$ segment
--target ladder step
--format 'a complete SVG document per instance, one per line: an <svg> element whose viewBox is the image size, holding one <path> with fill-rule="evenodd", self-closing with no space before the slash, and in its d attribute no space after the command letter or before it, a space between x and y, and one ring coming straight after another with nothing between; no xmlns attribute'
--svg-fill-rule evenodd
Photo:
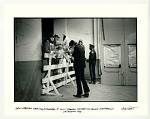
<svg viewBox="0 0 150 119"><path fill-rule="evenodd" d="M56 84L55 85L56 88L60 87L67 84L68 83L72 81L69 79L65 80L67 81L63 81ZM53 87L54 86L49 86L51 87L43 89L41 90L45 93L48 93L53 90L54 90ZM72 80L75 80L77 78L73 77L72 76Z"/></svg>
<svg viewBox="0 0 150 119"><path fill-rule="evenodd" d="M49 78L53 81L66 76L68 74L64 73L61 73L63 74L54 75L56 76L52 76ZM45 83L49 82L49 79L47 78L42 78L42 84ZM70 75L71 75L75 73L75 71L72 71L67 73Z"/></svg>
<svg viewBox="0 0 150 119"><path fill-rule="evenodd" d="M43 67L43 71L46 71L50 69L49 66L50 65L44 65Z"/></svg>
<svg viewBox="0 0 150 119"><path fill-rule="evenodd" d="M51 65L51 70L56 69L64 68L67 67L62 65L64 64L60 64L56 65Z"/></svg>
<svg viewBox="0 0 150 119"><path fill-rule="evenodd" d="M49 58L49 53L44 53L44 58Z"/></svg>
<svg viewBox="0 0 150 119"><path fill-rule="evenodd" d="M55 65L51 65L51 70L55 69L66 68L67 66L67 65L59 64ZM70 63L72 64L68 65L68 67L72 67L73 65L73 63Z"/></svg>
<svg viewBox="0 0 150 119"><path fill-rule="evenodd" d="M54 75L56 76L52 76L49 78L53 81L60 78L64 77L68 74L65 73L61 73L63 74Z"/></svg>
<svg viewBox="0 0 150 119"><path fill-rule="evenodd" d="M42 78L42 84L49 82L49 79L47 78Z"/></svg>
<svg viewBox="0 0 150 119"><path fill-rule="evenodd" d="M65 64L65 66L62 64L58 64L60 65L51 65L51 67L49 65L44 65L43 67L43 71L46 71L50 69L50 67L52 71L54 69L66 68L67 66ZM71 64L67 67L72 67L73 64Z"/></svg>
<svg viewBox="0 0 150 119"><path fill-rule="evenodd" d="M69 75L71 75L75 74L75 71L72 71L68 72Z"/></svg>

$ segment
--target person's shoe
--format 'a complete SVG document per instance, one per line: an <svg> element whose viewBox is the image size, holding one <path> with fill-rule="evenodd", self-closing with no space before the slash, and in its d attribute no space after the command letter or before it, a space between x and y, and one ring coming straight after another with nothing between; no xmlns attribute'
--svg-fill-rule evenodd
<svg viewBox="0 0 150 119"><path fill-rule="evenodd" d="M82 95L84 97L89 97L89 93L84 93L86 94Z"/></svg>
<svg viewBox="0 0 150 119"><path fill-rule="evenodd" d="M92 82L89 82L89 84L92 84Z"/></svg>
<svg viewBox="0 0 150 119"><path fill-rule="evenodd" d="M81 98L81 95L72 95L75 97Z"/></svg>

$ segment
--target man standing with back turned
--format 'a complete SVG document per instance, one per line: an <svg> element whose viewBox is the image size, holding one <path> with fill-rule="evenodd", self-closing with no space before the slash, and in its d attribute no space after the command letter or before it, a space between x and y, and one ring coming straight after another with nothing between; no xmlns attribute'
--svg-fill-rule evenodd
<svg viewBox="0 0 150 119"><path fill-rule="evenodd" d="M76 41L71 40L69 44L69 46L73 48L74 50L72 54L72 55L74 58L74 66L76 78L77 88L77 94L72 96L76 97L80 97L78 98L82 97L80 96L89 97L89 92L90 90L88 86L86 81L85 80L84 75L85 59L85 51L83 47L75 42ZM82 90L82 86L83 84L84 94L85 95L82 95L83 91ZM82 81L82 85L81 83Z"/></svg>

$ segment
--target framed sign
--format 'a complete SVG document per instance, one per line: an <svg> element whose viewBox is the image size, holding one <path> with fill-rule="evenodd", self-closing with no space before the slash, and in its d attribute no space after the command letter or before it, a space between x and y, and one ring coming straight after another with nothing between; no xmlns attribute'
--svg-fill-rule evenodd
<svg viewBox="0 0 150 119"><path fill-rule="evenodd" d="M119 64L121 64L121 46L117 44L118 45L105 45L104 48L104 66L107 67L119 67Z"/></svg>
<svg viewBox="0 0 150 119"><path fill-rule="evenodd" d="M137 62L136 51L136 45L128 45L129 49L128 60L129 58L129 67L136 67L137 66Z"/></svg>

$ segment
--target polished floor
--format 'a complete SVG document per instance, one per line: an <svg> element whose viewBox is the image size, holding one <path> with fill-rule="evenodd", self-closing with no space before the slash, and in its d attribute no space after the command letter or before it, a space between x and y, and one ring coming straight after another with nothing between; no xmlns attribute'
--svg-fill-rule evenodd
<svg viewBox="0 0 150 119"><path fill-rule="evenodd" d="M75 97L72 96L75 94L76 94L76 86L75 86L70 83L71 84L67 85L61 87L57 89L60 94L61 95L43 95L39 97L38 101L45 101L64 102L68 101L69 102L75 101L84 102L82 101L92 102L96 101L101 102L122 102L120 101L127 102L136 102L137 100L137 86L113 86L103 85L99 83L93 84L89 84L88 82L88 85L90 89L90 94L88 98L84 97L79 98Z"/></svg>

